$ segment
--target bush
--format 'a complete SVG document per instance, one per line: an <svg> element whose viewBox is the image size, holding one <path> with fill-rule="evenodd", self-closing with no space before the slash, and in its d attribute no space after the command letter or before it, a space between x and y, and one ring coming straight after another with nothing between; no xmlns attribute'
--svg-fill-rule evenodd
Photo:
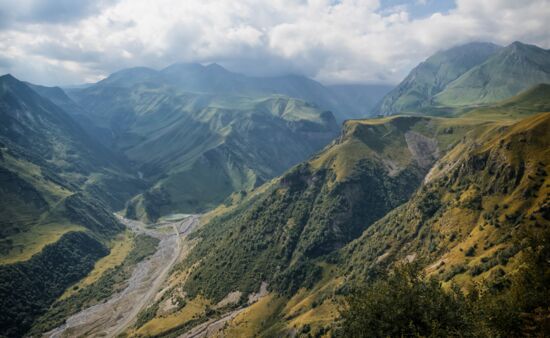
<svg viewBox="0 0 550 338"><path fill-rule="evenodd" d="M439 282L434 279L426 279L417 264L407 264L399 267L386 277L366 287L359 288L347 298L348 307L342 311L343 324L342 337L392 337L415 336L451 336L466 335L474 331L469 306L465 298L459 290L453 289L447 292L442 289Z"/></svg>

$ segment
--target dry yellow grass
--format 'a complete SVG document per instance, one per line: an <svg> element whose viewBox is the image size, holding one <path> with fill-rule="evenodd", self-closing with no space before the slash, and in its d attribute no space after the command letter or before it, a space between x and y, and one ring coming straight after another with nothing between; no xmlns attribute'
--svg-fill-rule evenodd
<svg viewBox="0 0 550 338"><path fill-rule="evenodd" d="M64 234L73 231L83 231L86 229L81 226L72 224L47 224L43 225L38 225L33 227L28 231L17 234L9 237L13 242L13 247L8 254L0 257L0 264L9 264L27 260L37 253L41 252L46 245L54 243L60 239Z"/></svg>
<svg viewBox="0 0 550 338"><path fill-rule="evenodd" d="M119 235L109 243L110 253L96 262L93 269L86 277L76 284L79 289L91 284L98 280L108 269L113 268L122 263L129 253L132 248L133 244L131 232L127 230L127 231ZM67 298L77 291L73 288L68 288L60 299Z"/></svg>
<svg viewBox="0 0 550 338"><path fill-rule="evenodd" d="M203 314L207 306L211 305L211 303L202 297L200 296L187 302L186 306L179 311L166 316L154 318L136 331L131 333L130 336L155 336L160 335L164 332L171 329L184 324L195 317Z"/></svg>
<svg viewBox="0 0 550 338"><path fill-rule="evenodd" d="M276 314L285 301L283 298L279 298L271 294L262 298L234 318L223 331L223 335L227 337L252 337L261 333L266 322Z"/></svg>

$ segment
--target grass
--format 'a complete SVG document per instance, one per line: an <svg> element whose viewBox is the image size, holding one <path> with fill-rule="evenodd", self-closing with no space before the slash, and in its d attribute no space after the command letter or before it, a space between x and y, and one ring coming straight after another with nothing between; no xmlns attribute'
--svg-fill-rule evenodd
<svg viewBox="0 0 550 338"><path fill-rule="evenodd" d="M543 213L549 192L550 152L549 140L546 136L550 126L550 113L540 113L513 123L506 119L489 123L482 123L480 128L472 130L464 144L460 144L436 163L427 183L407 203L391 212L365 232L362 238L349 246L356 250L355 256L344 258L346 262L352 262L353 268L346 271L361 271L383 253L389 255L389 260L395 262L413 253L428 260L427 272L449 283L454 282L465 288L489 278L497 268L508 273L517 269L515 256L522 253L514 249L518 237L523 232L536 231L537 226L547 222ZM427 201L440 201L428 216L423 211L422 204Z"/></svg>
<svg viewBox="0 0 550 338"><path fill-rule="evenodd" d="M67 298L76 293L78 289L81 289L96 282L107 270L112 269L120 265L129 254L133 246L133 238L128 230L121 234L120 234L109 243L110 253L96 262L92 271L84 278L72 287L66 290L64 294L59 298L62 299Z"/></svg>
<svg viewBox="0 0 550 338"><path fill-rule="evenodd" d="M160 335L164 332L173 329L201 316L207 307L211 305L207 300L199 296L192 300L187 301L186 305L179 311L162 317L156 317L142 326L136 332L130 332L130 335L145 336L155 336Z"/></svg>
<svg viewBox="0 0 550 338"><path fill-rule="evenodd" d="M235 317L232 321L230 321L224 331L224 335L230 337L253 337L259 335L271 326L277 322L277 315L285 303L285 298L275 296L270 294L262 298Z"/></svg>
<svg viewBox="0 0 550 338"><path fill-rule="evenodd" d="M10 241L10 249L7 254L2 254L0 257L0 265L11 264L29 259L35 254L40 253L45 246L56 242L65 234L69 232L77 232L86 230L84 227L73 224L46 224L31 227L29 231L22 232L1 240L3 242Z"/></svg>
<svg viewBox="0 0 550 338"><path fill-rule="evenodd" d="M159 241L158 239L142 234L136 236L132 236L132 246L130 252L126 255L120 264L108 268L92 283L79 288L77 283L73 285L74 292L67 296L58 298L56 302L48 308L46 313L33 323L32 334L33 336L50 330L62 324L65 319L84 308L92 306L110 297L125 288L134 268L136 264L155 252ZM106 263L102 265L106 268ZM87 278L91 274L86 274ZM92 267L89 271L93 271Z"/></svg>

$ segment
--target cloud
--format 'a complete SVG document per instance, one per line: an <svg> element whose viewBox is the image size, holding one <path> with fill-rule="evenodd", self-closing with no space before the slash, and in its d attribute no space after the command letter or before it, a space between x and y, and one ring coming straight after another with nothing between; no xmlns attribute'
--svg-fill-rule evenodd
<svg viewBox="0 0 550 338"><path fill-rule="evenodd" d="M20 23L61 23L72 22L91 15L97 14L107 6L111 5L117 1L113 0L19 0L15 1L5 0L0 0L0 16L4 25Z"/></svg>
<svg viewBox="0 0 550 338"><path fill-rule="evenodd" d="M550 0L528 0L520 2L509 0L457 0L455 8L419 17L411 14L410 9L420 6L424 9L430 6L416 0L384 8L378 0L274 0L269 2L256 0L185 0L58 1L20 0L12 12L8 11L6 1L0 0L0 61L0 72L10 72L26 80L49 84L62 84L93 81L121 68L143 65L158 68L177 62L217 62L235 71L265 75L289 73L300 73L327 83L374 82L395 83L402 79L412 67L436 51L471 41L489 41L505 45L517 39L549 48L550 40L546 25L550 20Z"/></svg>

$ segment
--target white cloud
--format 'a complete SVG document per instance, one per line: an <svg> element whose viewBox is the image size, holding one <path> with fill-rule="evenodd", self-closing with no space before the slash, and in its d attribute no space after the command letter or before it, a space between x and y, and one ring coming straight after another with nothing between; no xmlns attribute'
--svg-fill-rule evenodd
<svg viewBox="0 0 550 338"><path fill-rule="evenodd" d="M255 74L301 73L325 82L397 82L417 63L438 50L471 41L489 41L505 44L518 40L548 48L550 41L547 25L550 20L550 0L517 1L507 0L457 0L456 7L445 14L439 13L420 19L411 18L405 5L382 9L378 0L311 0L307 1L211 0L140 0L100 1L101 5L88 5L82 8L71 7L69 20L61 20L55 13L55 1L50 1L36 9L34 1L22 0L21 6L9 11L4 1L0 0L0 19L7 18L0 27L0 72L10 72L25 80L48 84L64 84L95 80L121 68L142 65L159 68L175 62L218 62L234 70Z"/></svg>

